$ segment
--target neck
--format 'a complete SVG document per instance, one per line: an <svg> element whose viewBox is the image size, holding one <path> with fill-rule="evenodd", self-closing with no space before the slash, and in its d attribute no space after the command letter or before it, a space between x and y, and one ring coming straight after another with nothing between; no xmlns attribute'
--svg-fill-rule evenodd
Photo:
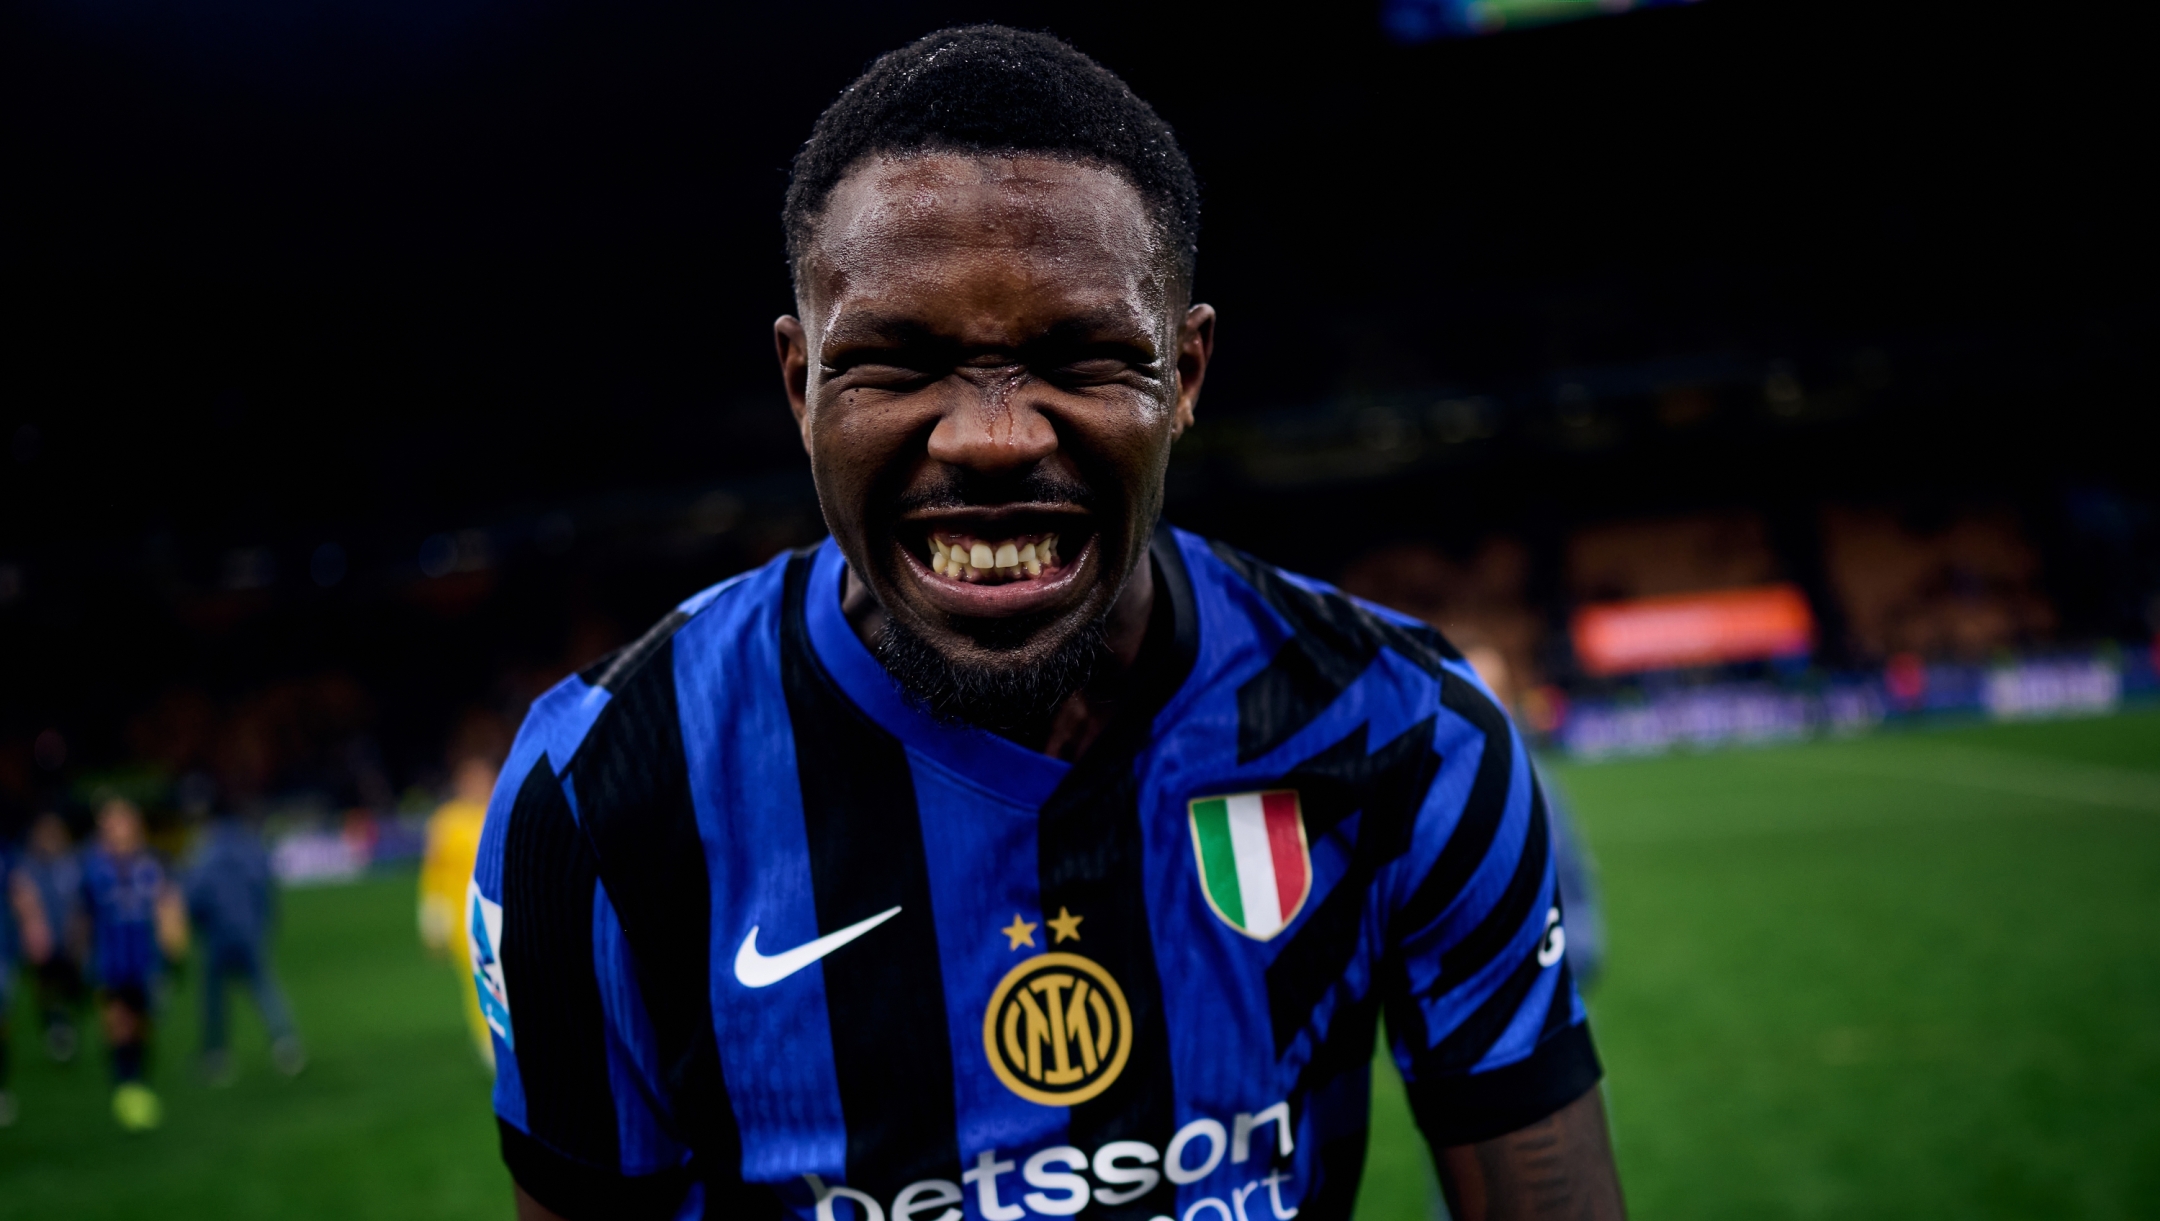
<svg viewBox="0 0 2160 1221"><path fill-rule="evenodd" d="M1145 550L1105 621L1105 644L1110 663L1100 667L1086 688L1066 698L1039 732L1009 735L1019 744L1069 762L1077 760L1111 723L1146 638L1155 598L1153 565ZM849 566L842 581L842 612L861 641L874 652L884 623L884 610L868 587Z"/></svg>

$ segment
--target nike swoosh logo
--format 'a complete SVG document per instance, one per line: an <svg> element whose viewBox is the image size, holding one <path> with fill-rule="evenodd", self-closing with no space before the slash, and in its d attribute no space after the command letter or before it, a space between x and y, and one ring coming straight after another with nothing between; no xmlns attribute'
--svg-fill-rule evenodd
<svg viewBox="0 0 2160 1221"><path fill-rule="evenodd" d="M850 926L770 957L760 954L756 947L758 927L754 925L738 950L734 963L735 976L745 987L760 988L779 982L870 931L899 913L901 906L894 907Z"/></svg>

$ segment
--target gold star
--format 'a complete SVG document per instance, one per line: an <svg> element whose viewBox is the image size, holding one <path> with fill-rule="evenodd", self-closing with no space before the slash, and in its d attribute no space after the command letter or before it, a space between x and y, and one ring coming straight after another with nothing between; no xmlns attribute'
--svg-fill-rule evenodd
<svg viewBox="0 0 2160 1221"><path fill-rule="evenodd" d="M1038 926L1034 923L1024 921L1017 912L1012 924L999 930L1009 938L1009 950L1016 950L1022 946L1034 946L1033 932Z"/></svg>
<svg viewBox="0 0 2160 1221"><path fill-rule="evenodd" d="M1083 917L1070 914L1065 907L1061 906L1059 916L1046 921L1055 934L1054 943L1061 943L1067 940L1079 940L1078 926Z"/></svg>

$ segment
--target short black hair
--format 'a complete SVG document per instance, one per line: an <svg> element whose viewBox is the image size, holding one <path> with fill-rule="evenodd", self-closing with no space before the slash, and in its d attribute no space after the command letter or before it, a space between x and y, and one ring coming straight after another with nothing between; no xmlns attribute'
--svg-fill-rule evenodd
<svg viewBox="0 0 2160 1221"><path fill-rule="evenodd" d="M1101 164L1124 173L1148 205L1177 259L1179 275L1190 285L1196 260L1200 194L1194 172L1168 124L1118 76L1054 35L986 24L941 29L880 57L824 111L794 160L783 213L790 270L799 273L815 220L834 186L865 157L933 151L1048 154Z"/></svg>

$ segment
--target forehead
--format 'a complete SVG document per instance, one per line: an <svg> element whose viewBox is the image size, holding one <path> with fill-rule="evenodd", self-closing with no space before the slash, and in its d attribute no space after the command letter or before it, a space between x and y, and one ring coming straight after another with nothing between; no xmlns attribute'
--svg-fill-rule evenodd
<svg viewBox="0 0 2160 1221"><path fill-rule="evenodd" d="M1034 328L1079 315L1121 315L1152 331L1171 307L1171 253L1140 193L1119 173L1099 166L1041 157L928 154L868 161L850 172L835 187L817 221L803 276L806 317L831 326L856 313L908 317L942 330Z"/></svg>

